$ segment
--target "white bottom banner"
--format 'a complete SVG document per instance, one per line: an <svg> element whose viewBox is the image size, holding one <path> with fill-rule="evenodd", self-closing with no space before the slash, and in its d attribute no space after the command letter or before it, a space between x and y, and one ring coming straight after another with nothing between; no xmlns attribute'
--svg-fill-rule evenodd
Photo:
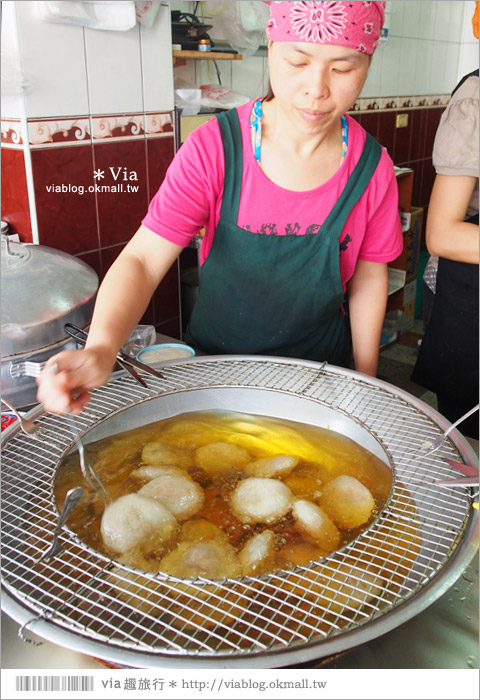
<svg viewBox="0 0 480 700"><path fill-rule="evenodd" d="M345 670L326 669L228 670L186 670L159 669L131 670L117 669L91 670L80 673L76 670L49 669L47 674L37 669L2 669L1 699L8 700L35 698L88 699L127 698L148 700L158 698L169 700L207 700L214 698L229 700L284 699L328 699L403 700L413 698L438 700L479 699L479 679L478 670L429 669L425 670L393 669Z"/></svg>

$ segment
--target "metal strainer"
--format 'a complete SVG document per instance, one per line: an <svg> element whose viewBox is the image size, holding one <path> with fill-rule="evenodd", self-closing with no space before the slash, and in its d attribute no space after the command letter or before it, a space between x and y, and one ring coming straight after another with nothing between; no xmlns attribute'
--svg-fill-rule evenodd
<svg viewBox="0 0 480 700"><path fill-rule="evenodd" d="M59 556L42 564L34 564L51 539L58 516L54 501L53 484L57 466L74 445L75 432L66 419L36 409L29 414L53 436L50 444L34 443L14 425L4 433L2 476L2 540L3 608L24 627L51 641L123 666L168 668L188 664L190 668L269 668L297 664L346 650L397 627L436 600L453 584L477 551L478 512L471 508L471 488L442 492L433 482L458 475L446 460L455 460L473 466L476 458L468 443L454 430L436 454L421 456L420 445L442 433L449 423L429 407L396 387L348 370L301 361L243 356L220 356L171 361L162 368L163 378L149 380L149 388L142 388L121 373L114 376L107 385L93 392L91 404L74 421L85 443L181 413L205 409L228 410L278 417L330 428L351 437L389 464L395 477L390 499L371 527L350 544L315 563L263 576L217 581L176 579L164 574L149 574L114 562L82 543L74 533L64 529L60 539L66 550Z"/></svg>

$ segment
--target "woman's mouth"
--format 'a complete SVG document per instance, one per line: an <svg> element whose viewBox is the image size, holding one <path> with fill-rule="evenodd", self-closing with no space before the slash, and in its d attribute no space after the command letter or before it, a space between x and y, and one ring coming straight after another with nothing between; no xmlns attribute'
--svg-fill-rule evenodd
<svg viewBox="0 0 480 700"><path fill-rule="evenodd" d="M327 113L313 110L299 109L299 113L302 118L306 121L312 123L317 122L325 118Z"/></svg>

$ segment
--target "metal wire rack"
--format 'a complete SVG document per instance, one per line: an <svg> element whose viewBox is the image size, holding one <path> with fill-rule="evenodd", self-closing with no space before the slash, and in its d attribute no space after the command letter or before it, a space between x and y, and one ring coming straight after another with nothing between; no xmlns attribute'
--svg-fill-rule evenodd
<svg viewBox="0 0 480 700"><path fill-rule="evenodd" d="M202 357L166 364L161 379L149 378L149 388L142 388L120 372L107 385L93 392L92 402L72 424L66 419L34 409L45 440L36 442L13 426L3 440L2 481L2 570L5 608L29 629L71 647L110 661L136 666L172 666L188 658L192 664L236 666L249 657L249 666L277 666L335 653L394 628L434 600L456 579L475 552L477 513L471 509L471 489L446 490L433 486L434 480L456 476L446 459L456 459L471 465L473 453L458 433L452 433L439 451L422 459L421 445L444 430L441 417L418 400L387 384L347 370L307 362L257 357ZM394 487L386 507L369 529L350 544L317 562L268 575L225 580L179 579L160 573L151 574L114 562L86 545L68 529L61 536L64 552L51 561L35 563L49 544L58 515L54 502L53 483L58 464L73 446L77 428L84 437L100 429L108 431L113 418L129 423L136 409L175 405L174 399L191 397L202 389L215 393L230 392L234 411L238 395L248 396L253 389L267 392L280 417L286 396L301 398L309 407L325 406L370 432L389 458L395 474Z"/></svg>

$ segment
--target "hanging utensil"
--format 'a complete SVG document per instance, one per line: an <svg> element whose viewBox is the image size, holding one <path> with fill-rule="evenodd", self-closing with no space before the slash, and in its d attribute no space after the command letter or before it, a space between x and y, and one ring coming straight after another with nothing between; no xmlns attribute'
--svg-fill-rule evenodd
<svg viewBox="0 0 480 700"><path fill-rule="evenodd" d="M466 413L454 422L442 435L438 436L432 440L426 442L421 446L420 450L429 450L422 456L427 456L433 453L439 449L451 431L457 426L469 417L474 413L479 410L479 403L475 406Z"/></svg>
<svg viewBox="0 0 480 700"><path fill-rule="evenodd" d="M477 473L477 476L456 478L446 479L433 482L439 486L448 486L452 487L461 486L478 486L479 482L479 477Z"/></svg>
<svg viewBox="0 0 480 700"><path fill-rule="evenodd" d="M60 553L64 550L64 547L57 542L62 528L72 512L80 500L84 492L83 487L76 487L69 490L66 495L61 513L60 514L56 527L53 534L52 544L37 561L40 562L52 557Z"/></svg>
<svg viewBox="0 0 480 700"><path fill-rule="evenodd" d="M2 397L2 401L18 419L21 430L26 434L31 436L37 439L41 439L41 438L37 424L32 421L28 419L23 417L6 399Z"/></svg>
<svg viewBox="0 0 480 700"><path fill-rule="evenodd" d="M76 425L73 418L69 415L67 415L67 419L72 429L79 454L79 458L81 470L84 477L87 482L96 493L103 501L105 506L107 506L110 499L102 481L89 461L85 461L85 453L83 443Z"/></svg>

